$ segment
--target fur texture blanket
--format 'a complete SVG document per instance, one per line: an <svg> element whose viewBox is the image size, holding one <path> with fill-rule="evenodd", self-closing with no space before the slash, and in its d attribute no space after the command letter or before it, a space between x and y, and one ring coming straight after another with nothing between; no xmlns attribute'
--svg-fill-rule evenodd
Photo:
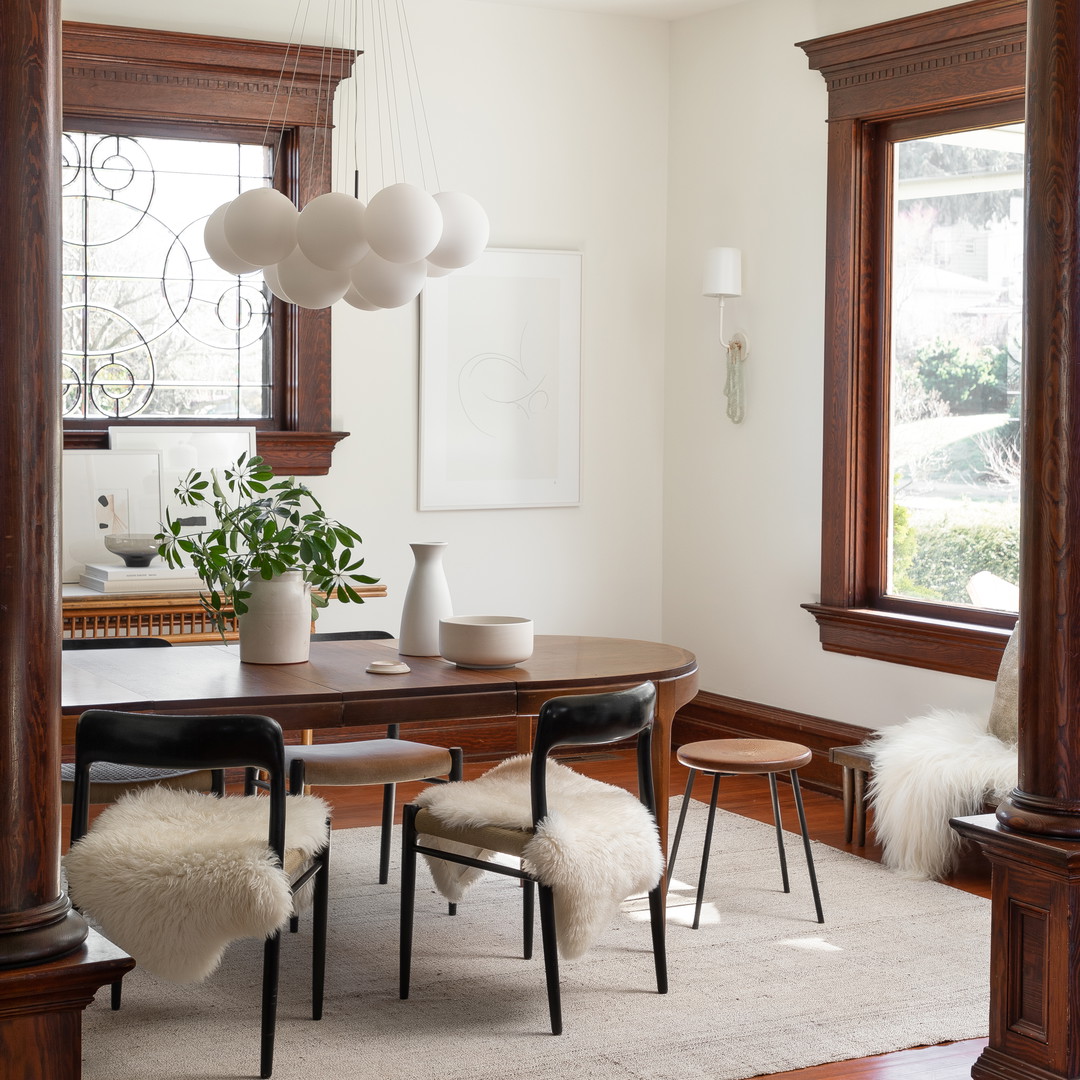
<svg viewBox="0 0 1080 1080"><path fill-rule="evenodd" d="M629 896L653 889L663 873L663 860L655 820L636 796L625 790L585 776L549 760L547 776L549 813L525 848L522 866L554 892L559 953L568 959L582 955L610 925L621 902ZM532 756L524 755L506 760L475 780L431 786L414 800L431 811L439 820L451 826L476 826L484 823L529 830L532 826L529 771ZM436 859L427 859L437 888L450 902L458 902L467 888L484 874L479 869ZM422 837L421 844L489 860L493 852L459 845L441 838Z"/></svg>
<svg viewBox="0 0 1080 1080"><path fill-rule="evenodd" d="M981 813L984 801L1000 802L1017 784L1017 751L1015 743L1005 742L989 732L984 718L956 711L938 710L877 732L869 742L873 750L873 772L868 791L874 811L874 830L883 846L883 862L910 878L940 878L954 868L962 840L949 824L950 818Z"/></svg>
<svg viewBox="0 0 1080 1080"><path fill-rule="evenodd" d="M139 965L168 980L183 983L199 982L215 970L230 940L267 937L285 924L293 910L289 876L276 861L267 842L269 798L234 796L224 798L156 786L126 795L105 809L63 859L72 902L110 939L133 957ZM324 801L311 795L287 800L286 861L291 873L327 844L329 808Z"/></svg>

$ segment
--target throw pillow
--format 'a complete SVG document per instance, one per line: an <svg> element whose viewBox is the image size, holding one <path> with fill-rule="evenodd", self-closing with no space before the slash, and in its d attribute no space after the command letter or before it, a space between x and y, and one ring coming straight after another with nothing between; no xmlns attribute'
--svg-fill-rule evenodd
<svg viewBox="0 0 1080 1080"><path fill-rule="evenodd" d="M1018 736L1018 662L1019 622L1007 641L999 667L988 725L989 732L1006 743L1016 743Z"/></svg>

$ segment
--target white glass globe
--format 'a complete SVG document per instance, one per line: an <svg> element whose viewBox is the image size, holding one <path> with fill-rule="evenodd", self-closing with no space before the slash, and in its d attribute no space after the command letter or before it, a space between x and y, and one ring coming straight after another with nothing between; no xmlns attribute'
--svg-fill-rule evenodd
<svg viewBox="0 0 1080 1080"><path fill-rule="evenodd" d="M487 245L490 233L490 226L486 213L478 202L469 195L459 192L439 192L433 197L440 210L443 220L442 235L437 245L427 257L430 263L450 269L456 269L469 265L479 257Z"/></svg>
<svg viewBox="0 0 1080 1080"><path fill-rule="evenodd" d="M277 277L281 287L295 305L305 308L314 309L328 307L341 298L349 287L350 281L348 272L327 270L310 262L298 246L276 266Z"/></svg>
<svg viewBox="0 0 1080 1080"><path fill-rule="evenodd" d="M426 270L428 278L437 278L450 275L454 272L454 269L437 265L426 259Z"/></svg>
<svg viewBox="0 0 1080 1080"><path fill-rule="evenodd" d="M286 303L293 303L292 299L288 295L280 283L276 264L271 264L264 267L262 270L264 280L274 296Z"/></svg>
<svg viewBox="0 0 1080 1080"><path fill-rule="evenodd" d="M379 305L373 303L364 298L357 290L354 284L349 287L342 299L346 303L360 310L371 311L380 310Z"/></svg>
<svg viewBox="0 0 1080 1080"><path fill-rule="evenodd" d="M433 196L417 186L406 183L397 183L382 189L370 199L364 217L365 234L373 251L384 259L394 262L410 264L425 258L438 244L443 226L442 214Z"/></svg>
<svg viewBox="0 0 1080 1080"><path fill-rule="evenodd" d="M256 265L249 263L239 258L227 243L224 233L224 216L231 203L227 202L218 207L208 218L204 227L204 245L208 254L215 264L228 273L237 275L249 273L260 268Z"/></svg>
<svg viewBox="0 0 1080 1080"><path fill-rule="evenodd" d="M224 235L226 242L238 257L257 266L264 266L282 261L296 246L297 212L295 207L285 195L272 188L255 188L244 192L231 202L224 216Z"/></svg>
<svg viewBox="0 0 1080 1080"><path fill-rule="evenodd" d="M324 269L337 271L346 270L356 264L370 249L364 234L364 204L357 199L340 192L328 192L310 201L300 213L297 222L297 244L309 261Z"/></svg>
<svg viewBox="0 0 1080 1080"><path fill-rule="evenodd" d="M372 250L351 271L352 283L358 293L370 303L382 308L395 308L407 303L419 294L426 280L426 263L423 259L412 263L399 263L384 259Z"/></svg>

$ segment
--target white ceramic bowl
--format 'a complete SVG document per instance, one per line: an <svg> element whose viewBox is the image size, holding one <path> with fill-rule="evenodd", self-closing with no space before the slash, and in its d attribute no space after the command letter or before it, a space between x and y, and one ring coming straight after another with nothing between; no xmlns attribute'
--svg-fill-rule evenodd
<svg viewBox="0 0 1080 1080"><path fill-rule="evenodd" d="M440 620L439 640L441 656L459 667L479 669L512 667L531 657L533 649L533 623L530 619L507 616L455 616Z"/></svg>

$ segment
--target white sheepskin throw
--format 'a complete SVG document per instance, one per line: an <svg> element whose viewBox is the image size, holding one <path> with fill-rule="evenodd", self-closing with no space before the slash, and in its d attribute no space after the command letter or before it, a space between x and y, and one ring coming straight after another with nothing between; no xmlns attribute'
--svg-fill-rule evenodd
<svg viewBox="0 0 1080 1080"><path fill-rule="evenodd" d="M524 849L522 867L554 891L559 952L568 959L582 955L610 925L621 902L629 896L653 889L663 874L663 860L655 820L636 796L621 788L605 784L549 760L547 776L549 813ZM511 757L475 780L433 786L424 790L415 800L447 825L465 827L487 824L532 830L529 774L531 755ZM427 859L437 888L451 903L460 900L466 889L484 873L478 869L436 859ZM486 860L493 852L457 845L445 839L423 836L420 843Z"/></svg>
<svg viewBox="0 0 1080 1080"><path fill-rule="evenodd" d="M267 844L269 798L212 795L155 787L125 795L103 811L63 860L72 902L110 939L133 957L139 965L161 977L179 983L199 982L216 969L229 942L241 938L265 938L284 926L293 910L289 879ZM315 795L287 798L286 863L292 872L328 844L328 805Z"/></svg>
<svg viewBox="0 0 1080 1080"><path fill-rule="evenodd" d="M873 750L873 773L868 790L874 813L874 830L883 846L883 862L910 878L940 878L954 868L962 840L949 825L950 818L981 813L984 802L998 802L1016 786L1018 767L1016 744L1003 742L988 731L986 718L950 710L937 710L879 731L868 742Z"/></svg>

